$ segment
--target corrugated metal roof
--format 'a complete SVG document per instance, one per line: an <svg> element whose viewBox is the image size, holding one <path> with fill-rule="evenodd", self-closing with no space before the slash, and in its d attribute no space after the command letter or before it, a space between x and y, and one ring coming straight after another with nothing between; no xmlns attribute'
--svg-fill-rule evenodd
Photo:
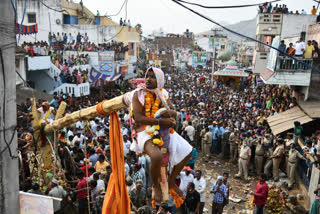
<svg viewBox="0 0 320 214"><path fill-rule="evenodd" d="M267 120L272 131L274 135L276 135L288 130L294 128L294 121L298 121L302 124L304 124L313 121L311 120L313 119L303 112L298 106L295 107L286 111L273 116L268 117Z"/></svg>

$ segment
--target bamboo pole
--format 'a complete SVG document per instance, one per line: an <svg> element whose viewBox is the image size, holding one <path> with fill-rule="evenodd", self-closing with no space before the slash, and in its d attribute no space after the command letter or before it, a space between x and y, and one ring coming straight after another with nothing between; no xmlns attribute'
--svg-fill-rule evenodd
<svg viewBox="0 0 320 214"><path fill-rule="evenodd" d="M98 113L96 110L96 105L91 107L77 111L65 116L64 117L54 121L50 124L45 125L45 131L46 133L53 132L53 129L58 130L62 128L67 127L81 120L86 120L94 118L100 115ZM103 103L103 110L107 113L109 113L128 107L122 102L124 94L120 96L116 97Z"/></svg>

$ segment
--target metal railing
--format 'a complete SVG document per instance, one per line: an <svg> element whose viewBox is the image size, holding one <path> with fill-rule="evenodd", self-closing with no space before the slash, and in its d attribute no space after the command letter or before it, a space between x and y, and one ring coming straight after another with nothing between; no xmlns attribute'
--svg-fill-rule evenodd
<svg viewBox="0 0 320 214"><path fill-rule="evenodd" d="M303 58L299 58L299 61L300 59L303 63L301 63L294 60L290 58L282 56L278 56L277 59L276 67L276 71L296 72L299 71L299 72L304 71L310 71L311 69L305 65L303 64L304 63L306 64L311 66L312 64L313 59L312 58L308 58L304 59Z"/></svg>

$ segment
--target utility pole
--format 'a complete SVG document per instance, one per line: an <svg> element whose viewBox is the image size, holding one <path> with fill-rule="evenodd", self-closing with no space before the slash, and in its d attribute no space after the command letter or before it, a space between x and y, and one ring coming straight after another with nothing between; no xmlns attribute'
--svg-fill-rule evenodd
<svg viewBox="0 0 320 214"><path fill-rule="evenodd" d="M15 15L10 0L2 0L0 3L0 9L2 16L2 27L0 30L0 88L0 161L0 213L5 214L15 214L20 212L19 207L19 171L17 155L17 136L15 131L17 118L16 113L16 83L15 60L16 39L15 28Z"/></svg>
<svg viewBox="0 0 320 214"><path fill-rule="evenodd" d="M213 81L214 77L213 75L215 71L216 54L216 49L215 40L217 33L217 32L221 32L223 30L219 29L211 29L211 30L213 33L213 38L212 36L213 42L212 41L213 46L213 50L212 65L212 75L211 82L213 86Z"/></svg>

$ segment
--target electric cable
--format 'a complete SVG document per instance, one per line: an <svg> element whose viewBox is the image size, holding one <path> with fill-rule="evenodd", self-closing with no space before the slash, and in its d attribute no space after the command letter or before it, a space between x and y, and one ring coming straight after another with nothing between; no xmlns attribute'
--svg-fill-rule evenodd
<svg viewBox="0 0 320 214"><path fill-rule="evenodd" d="M13 155L10 147L13 141L15 134L16 130L16 126L11 127L14 129L12 133L12 135L9 142L7 141L6 136L6 129L7 131L6 124L6 86L5 73L3 56L2 49L0 49L0 55L1 65L3 77L3 85L4 89L3 94L3 105L2 110L3 110L2 114L3 120L3 136L6 147L0 152L0 156L1 155L8 149L10 157L13 159L18 158L18 156L15 156Z"/></svg>
<svg viewBox="0 0 320 214"><path fill-rule="evenodd" d="M106 14L103 16L108 17L115 16L119 15L123 8L125 4L128 0L124 0L124 1L119 11L118 12L118 13L112 15L108 15Z"/></svg>
<svg viewBox="0 0 320 214"><path fill-rule="evenodd" d="M223 9L238 8L247 7L258 6L268 3L272 3L282 1L280 0L275 0L267 2L253 4L241 5L224 6L207 6L195 3L189 2L182 0L177 0L177 1L188 4L198 6L203 8L212 9Z"/></svg>
<svg viewBox="0 0 320 214"><path fill-rule="evenodd" d="M179 2L178 1L180 0L172 0L172 1L188 10L197 15L219 26L225 30L230 32L238 36L243 37L250 40L254 41L268 47L273 49L279 52L292 59L298 63L300 63L305 66L309 68L318 72L320 72L320 70L308 64L307 64L293 56L288 54L287 53L282 51L277 48L258 40L242 34L228 28L222 25L208 17L186 6Z"/></svg>
<svg viewBox="0 0 320 214"><path fill-rule="evenodd" d="M115 38L116 38L116 36L120 34L125 26L123 25L119 32L109 39L103 42L107 42ZM124 1L126 2L125 6L126 4L125 9L125 21L127 18L127 8L128 0Z"/></svg>
<svg viewBox="0 0 320 214"><path fill-rule="evenodd" d="M15 18L15 23L17 19L17 14L15 6L13 0L9 0L11 1L11 4L14 10Z"/></svg>

